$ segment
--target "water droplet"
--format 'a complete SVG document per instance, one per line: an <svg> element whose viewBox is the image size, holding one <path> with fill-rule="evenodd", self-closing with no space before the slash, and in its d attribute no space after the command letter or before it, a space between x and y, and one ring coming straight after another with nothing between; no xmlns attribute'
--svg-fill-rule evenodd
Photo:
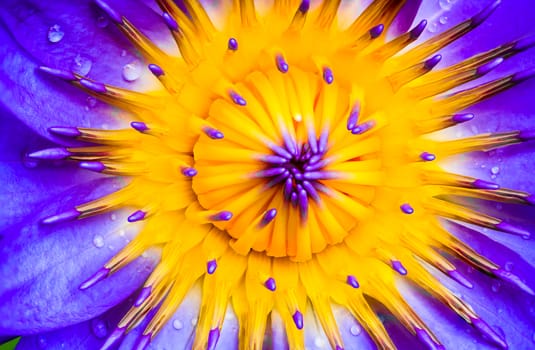
<svg viewBox="0 0 535 350"><path fill-rule="evenodd" d="M57 43L63 39L65 33L62 31L60 26L56 24L49 28L47 36L50 43Z"/></svg>
<svg viewBox="0 0 535 350"><path fill-rule="evenodd" d="M360 326L358 325L354 325L350 328L350 332L353 336L357 336L360 335L362 330Z"/></svg>
<svg viewBox="0 0 535 350"><path fill-rule="evenodd" d="M104 245L104 238L100 235L95 235L93 238L93 242L94 246L98 248L102 248Z"/></svg>
<svg viewBox="0 0 535 350"><path fill-rule="evenodd" d="M191 319L191 325L194 326L197 324L198 319L195 317Z"/></svg>
<svg viewBox="0 0 535 350"><path fill-rule="evenodd" d="M117 218L116 214L111 214L110 218L111 218L112 221L115 221Z"/></svg>
<svg viewBox="0 0 535 350"><path fill-rule="evenodd" d="M106 325L104 321L99 319L93 319L91 322L91 330L94 335L98 338L100 339L105 338L108 334L108 330Z"/></svg>
<svg viewBox="0 0 535 350"><path fill-rule="evenodd" d="M121 52L121 57L125 57L127 54L126 50L123 49Z"/></svg>
<svg viewBox="0 0 535 350"><path fill-rule="evenodd" d="M510 261L509 261L504 264L504 269L509 272L511 272L512 271L514 267L514 263Z"/></svg>
<svg viewBox="0 0 535 350"><path fill-rule="evenodd" d="M86 100L87 104L87 107L91 108L95 107L97 103L97 99L93 97L89 96L89 98L88 96Z"/></svg>
<svg viewBox="0 0 535 350"><path fill-rule="evenodd" d="M124 237L125 235L125 230L122 229L118 231L119 236Z"/></svg>
<svg viewBox="0 0 535 350"><path fill-rule="evenodd" d="M324 339L320 337L316 337L314 341L314 345L319 348L324 348L326 344L325 340Z"/></svg>
<svg viewBox="0 0 535 350"><path fill-rule="evenodd" d="M79 54L78 53L74 59L74 61L72 67L72 71L77 74L82 75L84 76L88 74L91 69L92 65L92 63L90 59L86 57Z"/></svg>
<svg viewBox="0 0 535 350"><path fill-rule="evenodd" d="M432 33L433 33L437 32L438 28L438 24L437 22L433 22L431 23L430 23L427 30Z"/></svg>
<svg viewBox="0 0 535 350"><path fill-rule="evenodd" d="M501 283L497 281L495 282L493 282L491 287L492 291L496 293L500 291L501 285Z"/></svg>
<svg viewBox="0 0 535 350"><path fill-rule="evenodd" d="M109 23L109 19L105 16L99 16L97 19L97 25L99 28L103 28L107 27Z"/></svg>
<svg viewBox="0 0 535 350"><path fill-rule="evenodd" d="M490 171L491 171L491 174L496 175L500 172L500 168L497 166L493 166Z"/></svg>
<svg viewBox="0 0 535 350"><path fill-rule="evenodd" d="M43 349L45 349L47 345L47 344L46 340L44 336L38 336L37 339L37 344L38 348Z"/></svg>
<svg viewBox="0 0 535 350"><path fill-rule="evenodd" d="M442 16L439 18L439 22L442 24L446 24L448 21L448 17L446 16Z"/></svg>
<svg viewBox="0 0 535 350"><path fill-rule="evenodd" d="M173 328L177 330L179 330L183 328L183 324L180 320L176 319L172 322L172 324Z"/></svg>
<svg viewBox="0 0 535 350"><path fill-rule="evenodd" d="M439 4L441 8L441 9L446 11L451 10L452 6L454 2L453 0L453 2L450 0L439 0Z"/></svg>
<svg viewBox="0 0 535 350"><path fill-rule="evenodd" d="M142 73L141 64L139 60L137 60L127 64L123 67L122 73L123 79L129 82L135 81L136 80L140 77Z"/></svg>

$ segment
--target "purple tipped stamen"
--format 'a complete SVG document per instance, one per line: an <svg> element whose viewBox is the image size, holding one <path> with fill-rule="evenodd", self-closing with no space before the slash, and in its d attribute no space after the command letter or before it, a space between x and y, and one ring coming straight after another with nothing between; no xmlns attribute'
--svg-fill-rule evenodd
<svg viewBox="0 0 535 350"><path fill-rule="evenodd" d="M126 331L126 326L121 328L120 327L116 328L106 340L102 346L101 346L100 350L109 350L113 348L115 344L119 339L123 337L123 336Z"/></svg>
<svg viewBox="0 0 535 350"><path fill-rule="evenodd" d="M36 159L47 160L61 160L67 158L73 154L70 152L65 148L61 148L57 147L59 148L51 148L45 149L38 151L33 152L28 154L28 157Z"/></svg>
<svg viewBox="0 0 535 350"><path fill-rule="evenodd" d="M143 122L131 122L130 124L132 128L140 132L144 132L149 130L148 126Z"/></svg>
<svg viewBox="0 0 535 350"><path fill-rule="evenodd" d="M184 176L189 177L193 177L198 174L197 170L191 167L186 167L181 170L181 171Z"/></svg>
<svg viewBox="0 0 535 350"><path fill-rule="evenodd" d="M176 21L169 13L165 12L162 15L163 18L166 24L170 30L177 32L179 29L178 25Z"/></svg>
<svg viewBox="0 0 535 350"><path fill-rule="evenodd" d="M351 133L355 135L359 135L364 133L372 129L375 125L375 121L374 120L370 120L358 125L352 129L351 128Z"/></svg>
<svg viewBox="0 0 535 350"><path fill-rule="evenodd" d="M347 284L356 289L357 288L360 286L355 276L351 275L348 275L346 280Z"/></svg>
<svg viewBox="0 0 535 350"><path fill-rule="evenodd" d="M207 272L208 274L212 274L216 271L217 267L217 261L214 259L207 262Z"/></svg>
<svg viewBox="0 0 535 350"><path fill-rule="evenodd" d="M104 279L108 277L110 273L110 271L108 268L102 267L95 273L81 284L79 287L80 290L84 290L87 289L92 286Z"/></svg>
<svg viewBox="0 0 535 350"><path fill-rule="evenodd" d="M215 350L216 346L220 336L220 332L219 328L215 328L211 330L210 330L208 338L207 346L207 350Z"/></svg>
<svg viewBox="0 0 535 350"><path fill-rule="evenodd" d="M482 320L479 318L470 318L471 323L477 330L490 339L502 348L507 350L508 346L508 345L504 339L500 336L489 326Z"/></svg>
<svg viewBox="0 0 535 350"><path fill-rule="evenodd" d="M535 139L535 130L523 130L525 131L520 131L516 137L522 141L529 141Z"/></svg>
<svg viewBox="0 0 535 350"><path fill-rule="evenodd" d="M384 30L384 25L382 24L380 24L374 27L369 30L369 34L371 39L374 39L378 37L382 34Z"/></svg>
<svg viewBox="0 0 535 350"><path fill-rule="evenodd" d="M146 212L141 210L138 210L133 213L127 218L127 221L131 223L139 221L144 220L147 214Z"/></svg>
<svg viewBox="0 0 535 350"><path fill-rule="evenodd" d="M407 275L408 272L407 271L400 261L396 260L391 260L391 266L395 271L401 275Z"/></svg>
<svg viewBox="0 0 535 350"><path fill-rule="evenodd" d="M59 223L71 221L78 218L81 214L80 212L75 209L72 209L67 211L47 217L41 220L41 224L48 225L57 224Z"/></svg>
<svg viewBox="0 0 535 350"><path fill-rule="evenodd" d="M96 93L103 94L107 92L106 86L104 84L97 82L92 81L85 79L80 79L79 82L82 86L91 91Z"/></svg>
<svg viewBox="0 0 535 350"><path fill-rule="evenodd" d="M230 38L228 41L228 49L232 51L234 51L238 50L238 43L236 39L234 38Z"/></svg>
<svg viewBox="0 0 535 350"><path fill-rule="evenodd" d="M134 304L135 307L138 307L142 305L147 299L150 295L152 291L152 287L151 286L147 286L143 288L137 298Z"/></svg>
<svg viewBox="0 0 535 350"><path fill-rule="evenodd" d="M205 127L203 130L203 131L206 135L212 139L220 139L224 138L224 137L223 133L216 129L209 127Z"/></svg>
<svg viewBox="0 0 535 350"><path fill-rule="evenodd" d="M347 130L350 130L354 129L357 125L358 120L360 112L360 103L357 102L353 107L347 120Z"/></svg>
<svg viewBox="0 0 535 350"><path fill-rule="evenodd" d="M82 161L84 162L80 162L79 165L80 168L95 172L99 172L99 173L105 170L107 168L106 167L102 162L96 161Z"/></svg>
<svg viewBox="0 0 535 350"><path fill-rule="evenodd" d="M476 180L472 182L472 186L478 189L489 190L496 190L500 189L500 186L497 184L492 182L486 181L480 179L476 179Z"/></svg>
<svg viewBox="0 0 535 350"><path fill-rule="evenodd" d="M434 68L441 60L442 59L442 55L438 54L428 59L424 62L424 67L426 70L430 70Z"/></svg>
<svg viewBox="0 0 535 350"><path fill-rule="evenodd" d="M81 132L75 127L51 127L47 130L51 133L55 135L60 136L72 138L75 138L81 136Z"/></svg>
<svg viewBox="0 0 535 350"><path fill-rule="evenodd" d="M155 64L149 64L148 67L151 72L154 76L159 77L165 74L165 73L161 67Z"/></svg>
<svg viewBox="0 0 535 350"><path fill-rule="evenodd" d="M298 310L296 310L292 317L293 320L298 330L299 329L303 329L304 324L303 317L302 313Z"/></svg>
<svg viewBox="0 0 535 350"><path fill-rule="evenodd" d="M451 271L447 271L448 276L459 283L467 288L472 289L474 285L459 272L456 270L449 270Z"/></svg>
<svg viewBox="0 0 535 350"><path fill-rule="evenodd" d="M496 0L496 1L483 10L478 14L473 17L472 17L471 21L472 27L476 27L489 17L496 9L500 4L502 0Z"/></svg>
<svg viewBox="0 0 535 350"><path fill-rule="evenodd" d="M247 103L246 100L237 93L234 91L230 91L229 94L230 97L235 104L241 106L246 106Z"/></svg>
<svg viewBox="0 0 535 350"><path fill-rule="evenodd" d="M332 71L331 68L327 67L324 67L323 70L323 80L328 84L332 84L334 80L334 76Z"/></svg>
<svg viewBox="0 0 535 350"><path fill-rule="evenodd" d="M94 0L95 4L109 16L112 20L118 24L122 24L122 16L115 10L108 5L105 1L101 0Z"/></svg>
<svg viewBox="0 0 535 350"><path fill-rule="evenodd" d="M427 20L423 20L419 22L419 24L410 31L410 37L413 41L414 40L418 39L423 32L425 28L427 25Z"/></svg>
<svg viewBox="0 0 535 350"><path fill-rule="evenodd" d="M405 203L400 206L401 211L406 214L412 214L414 213L414 209L412 207L409 203Z"/></svg>
<svg viewBox="0 0 535 350"><path fill-rule="evenodd" d="M210 219L213 221L229 221L233 216L232 212L228 211L222 211L218 213L211 216Z"/></svg>
<svg viewBox="0 0 535 350"><path fill-rule="evenodd" d="M520 236L524 238L529 238L531 235L531 233L522 228L516 226L511 224L504 221L502 221L495 225L495 229L509 233Z"/></svg>
<svg viewBox="0 0 535 350"><path fill-rule="evenodd" d="M276 289L276 283L274 279L270 277L264 282L264 286L269 290L271 291L275 291Z"/></svg>
<svg viewBox="0 0 535 350"><path fill-rule="evenodd" d="M308 12L310 8L310 0L302 0L298 9L299 11L299 12L303 13L303 14Z"/></svg>
<svg viewBox="0 0 535 350"><path fill-rule="evenodd" d="M420 158L424 161L432 161L436 159L436 156L434 154L427 152L423 152L420 154Z"/></svg>
<svg viewBox="0 0 535 350"><path fill-rule="evenodd" d="M482 76L487 74L503 62L505 60L501 57L499 57L481 66L476 69L476 75L478 76Z"/></svg>
<svg viewBox="0 0 535 350"><path fill-rule="evenodd" d="M289 65L281 54L278 54L275 59L278 70L283 73L287 73L289 69Z"/></svg>
<svg viewBox="0 0 535 350"><path fill-rule="evenodd" d="M40 66L39 68L38 66L39 71L50 75L63 80L69 81L73 81L77 80L77 79L73 73L71 72L59 69L52 68L44 66Z"/></svg>
<svg viewBox="0 0 535 350"><path fill-rule="evenodd" d="M264 227L274 220L273 219L277 216L277 210L274 208L267 210L264 214L261 221L260 222L260 227Z"/></svg>
<svg viewBox="0 0 535 350"><path fill-rule="evenodd" d="M451 117L451 120L456 123L463 123L471 120L474 118L474 114L470 113L465 113L467 114L456 114Z"/></svg>

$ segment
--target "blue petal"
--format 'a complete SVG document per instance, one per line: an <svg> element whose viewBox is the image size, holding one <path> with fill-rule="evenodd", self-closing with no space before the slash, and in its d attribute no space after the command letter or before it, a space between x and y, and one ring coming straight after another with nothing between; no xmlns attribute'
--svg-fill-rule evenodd
<svg viewBox="0 0 535 350"><path fill-rule="evenodd" d="M0 321L0 334L14 335L38 333L81 322L92 318L104 312L118 303L131 293L147 277L157 258L152 255L147 258L141 258L111 277L84 291L78 289L79 285L96 271L124 245L131 234L139 228L131 224L127 226L126 213L117 213L110 218L109 214L82 220L78 222L46 226L38 223L41 218L70 209L75 205L113 190L118 186L118 180L102 179L70 190L50 199L46 207L21 220L20 224L14 225L4 230L3 236L10 239L3 239L0 248L0 256L2 260L0 267L0 314L4 315Z"/></svg>
<svg viewBox="0 0 535 350"><path fill-rule="evenodd" d="M117 86L140 90L153 89L156 80L151 75L144 62L138 58L138 54L125 37L113 26L112 22L89 1L56 1L50 2L9 0L0 2L0 19L4 25L0 27L0 103L43 136L51 138L46 129L51 126L115 127L125 124L123 120L117 118L118 110L103 103L97 102L84 93L65 83L36 72L36 67L42 65L69 70L74 69L95 80ZM144 5L132 0L128 6L120 2L118 8L137 25L154 41L166 47L168 51L176 53L176 47L172 46L170 33L159 16ZM127 82L123 77L123 67L134 62L142 75L133 82ZM53 43L47 38L50 28L56 25L64 35L60 41Z"/></svg>

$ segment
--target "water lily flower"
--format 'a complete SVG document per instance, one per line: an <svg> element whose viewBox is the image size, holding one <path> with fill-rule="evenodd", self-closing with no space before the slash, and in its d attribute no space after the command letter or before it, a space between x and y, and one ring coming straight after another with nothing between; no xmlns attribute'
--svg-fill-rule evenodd
<svg viewBox="0 0 535 350"><path fill-rule="evenodd" d="M0 250L0 342L21 336L17 349L493 349L526 349L535 347L535 249L529 235L535 231L534 133L535 129L533 23L535 16L531 1L469 0L375 0L371 1L241 0L212 2L192 0L80 0L70 1L2 0L0 10L1 219Z"/></svg>

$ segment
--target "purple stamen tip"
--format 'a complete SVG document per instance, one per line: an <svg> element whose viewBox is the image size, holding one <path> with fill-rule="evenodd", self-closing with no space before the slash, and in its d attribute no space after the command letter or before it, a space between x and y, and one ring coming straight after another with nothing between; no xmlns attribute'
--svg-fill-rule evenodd
<svg viewBox="0 0 535 350"><path fill-rule="evenodd" d="M478 24L480 24L489 17L500 4L502 0L496 0L496 1L483 10L478 14L473 17L472 16L471 23L473 27L480 25Z"/></svg>
<svg viewBox="0 0 535 350"><path fill-rule="evenodd" d="M216 346L220 336L220 332L219 328L215 328L211 330L210 330L208 338L207 346L207 350L214 350Z"/></svg>
<svg viewBox="0 0 535 350"><path fill-rule="evenodd" d="M298 10L303 14L309 11L310 7L310 0L302 0L301 2Z"/></svg>
<svg viewBox="0 0 535 350"><path fill-rule="evenodd" d="M114 344L123 336L126 331L126 327L122 327L124 328L116 328L106 340L104 344L101 346L100 350L109 350L113 348L114 348Z"/></svg>
<svg viewBox="0 0 535 350"><path fill-rule="evenodd" d="M47 130L51 133L55 135L60 136L72 138L75 138L81 136L81 132L75 127L51 127Z"/></svg>
<svg viewBox="0 0 535 350"><path fill-rule="evenodd" d="M355 135L359 135L364 133L368 131L374 127L375 125L375 121L371 120L358 125L351 130L351 133Z"/></svg>
<svg viewBox="0 0 535 350"><path fill-rule="evenodd" d="M338 350L344 350L344 348L342 346L338 345L337 344L335 349Z"/></svg>
<svg viewBox="0 0 535 350"><path fill-rule="evenodd" d="M502 348L507 350L508 346L508 345L503 338L498 335L495 331L482 320L479 318L470 318L471 322L471 323L477 330L490 339Z"/></svg>
<svg viewBox="0 0 535 350"><path fill-rule="evenodd" d="M197 175L197 170L191 167L187 167L182 169L182 174L185 176L189 177L193 177L193 176Z"/></svg>
<svg viewBox="0 0 535 350"><path fill-rule="evenodd" d="M304 324L303 317L302 313L298 310L296 310L292 317L297 329L303 329Z"/></svg>
<svg viewBox="0 0 535 350"><path fill-rule="evenodd" d="M427 20L424 19L415 27L410 31L410 37L413 41L414 40L418 39L423 32L425 28L427 25Z"/></svg>
<svg viewBox="0 0 535 350"><path fill-rule="evenodd" d="M523 291L531 295L535 295L535 293L532 288L531 288L517 276L511 272L500 269L498 269L494 271L495 275L503 280L508 282L514 285Z"/></svg>
<svg viewBox="0 0 535 350"><path fill-rule="evenodd" d="M276 283L274 279L270 277L265 281L264 285L267 289L271 291L275 291L276 289Z"/></svg>
<svg viewBox="0 0 535 350"><path fill-rule="evenodd" d="M95 273L81 284L79 287L80 290L84 290L94 285L100 281L108 277L110 273L110 271L108 268L102 267Z"/></svg>
<svg viewBox="0 0 535 350"><path fill-rule="evenodd" d="M162 15L163 18L166 24L170 30L177 32L179 29L178 25L176 21L169 13L165 12Z"/></svg>
<svg viewBox="0 0 535 350"><path fill-rule="evenodd" d="M37 68L42 72L61 79L68 81L72 81L77 80L77 79L73 73L71 72L59 69L52 68L44 66L41 66Z"/></svg>
<svg viewBox="0 0 535 350"><path fill-rule="evenodd" d="M355 276L351 275L348 275L346 280L347 284L354 288L359 288L360 285L359 284Z"/></svg>
<svg viewBox="0 0 535 350"><path fill-rule="evenodd" d="M211 220L216 221L229 221L232 217L233 216L232 212L228 211L222 211L212 216L211 215Z"/></svg>
<svg viewBox="0 0 535 350"><path fill-rule="evenodd" d="M80 168L95 172L99 172L99 173L105 170L106 169L105 165L101 162L97 161L82 161L84 162L80 162L79 165Z"/></svg>
<svg viewBox="0 0 535 350"><path fill-rule="evenodd" d="M430 70L434 68L441 60L443 55L437 54L428 59L424 62L424 67L426 70Z"/></svg>
<svg viewBox="0 0 535 350"><path fill-rule="evenodd" d="M374 39L378 37L382 34L384 30L384 25L382 24L380 24L374 27L369 30L369 34L371 39Z"/></svg>
<svg viewBox="0 0 535 350"><path fill-rule="evenodd" d="M151 72L154 76L159 77L165 74L162 68L159 66L155 64L149 64L148 67Z"/></svg>
<svg viewBox="0 0 535 350"><path fill-rule="evenodd" d="M465 113L467 114L456 114L451 117L451 120L456 123L463 123L471 120L474 118L474 114L470 113Z"/></svg>
<svg viewBox="0 0 535 350"><path fill-rule="evenodd" d="M71 221L79 217L81 213L75 209L72 209L67 211L47 217L41 220L41 224L48 225L50 225L64 222Z"/></svg>
<svg viewBox="0 0 535 350"><path fill-rule="evenodd" d="M535 46L535 35L530 35L530 36L523 38L515 42L514 49L517 51L523 51L532 47Z"/></svg>
<svg viewBox="0 0 535 350"><path fill-rule="evenodd" d="M530 204L531 205L535 205L535 195L531 194L529 195L525 198L526 202Z"/></svg>
<svg viewBox="0 0 535 350"><path fill-rule="evenodd" d="M501 187L497 184L492 182L486 181L480 179L476 179L476 180L472 182L472 186L478 189L491 190L497 190Z"/></svg>
<svg viewBox="0 0 535 350"><path fill-rule="evenodd" d="M115 10L110 7L105 1L101 0L94 0L97 6L101 8L112 20L118 24L122 24L122 16Z"/></svg>
<svg viewBox="0 0 535 350"><path fill-rule="evenodd" d="M238 48L238 43L236 39L234 38L230 38L228 41L228 49L232 51L236 51Z"/></svg>
<svg viewBox="0 0 535 350"><path fill-rule="evenodd" d="M347 121L347 130L352 130L356 127L358 120L358 119L360 112L360 103L356 102L354 106L353 106Z"/></svg>
<svg viewBox="0 0 535 350"><path fill-rule="evenodd" d="M481 76L485 75L491 71L503 62L505 60L501 57L499 57L485 64L484 64L476 69L476 74L477 76Z"/></svg>
<svg viewBox="0 0 535 350"><path fill-rule="evenodd" d="M400 261L396 260L391 260L391 265L394 270L401 275L407 275L408 272L407 271Z"/></svg>
<svg viewBox="0 0 535 350"><path fill-rule="evenodd" d="M451 278L467 288L471 289L473 288L473 284L461 274L456 270L449 270L451 271L447 271L447 275Z"/></svg>
<svg viewBox="0 0 535 350"><path fill-rule="evenodd" d="M427 152L423 152L420 154L420 158L424 161L432 161L436 159L436 156L434 154Z"/></svg>
<svg viewBox="0 0 535 350"><path fill-rule="evenodd" d="M80 79L79 82L82 86L91 91L96 93L103 94L107 92L106 86L104 84L97 82L92 81L85 79Z"/></svg>
<svg viewBox="0 0 535 350"><path fill-rule="evenodd" d="M130 124L132 128L140 132L145 132L145 131L149 130L148 126L143 122L131 122Z"/></svg>
<svg viewBox="0 0 535 350"><path fill-rule="evenodd" d="M136 344L135 350L145 350L149 346L151 339L151 335L150 333L148 334L143 334L138 340Z"/></svg>
<svg viewBox="0 0 535 350"><path fill-rule="evenodd" d="M212 274L216 271L217 267L217 261L214 259L207 262L207 272L208 274Z"/></svg>
<svg viewBox="0 0 535 350"><path fill-rule="evenodd" d="M400 206L401 211L406 214L412 214L414 213L414 209L412 207L409 203L405 203Z"/></svg>
<svg viewBox="0 0 535 350"><path fill-rule="evenodd" d="M529 141L535 139L535 130L523 130L525 131L520 131L516 137L522 141Z"/></svg>
<svg viewBox="0 0 535 350"><path fill-rule="evenodd" d="M141 210L137 210L128 217L127 220L130 223L139 221L144 220L146 216L146 212L145 212Z"/></svg>
<svg viewBox="0 0 535 350"><path fill-rule="evenodd" d="M246 104L247 104L245 99L237 93L233 91L230 91L229 95L234 103L237 105L242 106L246 106Z"/></svg>
<svg viewBox="0 0 535 350"><path fill-rule="evenodd" d="M277 213L277 209L273 208L268 210L267 210L263 216L261 221L260 223L260 227L263 227L267 225L276 217Z"/></svg>
<svg viewBox="0 0 535 350"><path fill-rule="evenodd" d="M289 66L287 62L285 60L283 56L279 54L279 55L276 56L276 65L279 71L283 73L284 73L288 72L289 68Z"/></svg>
<svg viewBox="0 0 535 350"><path fill-rule="evenodd" d="M28 154L28 157L36 159L49 160L61 160L66 158L72 155L66 148L61 148L57 147L59 148L50 148L37 151Z"/></svg>
<svg viewBox="0 0 535 350"><path fill-rule="evenodd" d="M223 133L218 130L215 129L210 127L205 127L203 130L203 131L206 135L212 139L220 139L224 138L224 137Z"/></svg>
<svg viewBox="0 0 535 350"><path fill-rule="evenodd" d="M142 305L147 299L150 295L152 291L152 287L150 286L145 286L147 287L143 287L134 304L135 307L138 307Z"/></svg>
<svg viewBox="0 0 535 350"><path fill-rule="evenodd" d="M434 342L429 334L426 330L419 328L416 327L415 330L417 338L424 344L425 344L428 349L437 350L441 349L442 345Z"/></svg>
<svg viewBox="0 0 535 350"><path fill-rule="evenodd" d="M526 80L531 78L535 76L535 68L531 68L514 74L512 77L511 81L515 83L519 83Z"/></svg>
<svg viewBox="0 0 535 350"><path fill-rule="evenodd" d="M509 233L520 236L524 238L528 238L532 235L527 231L519 227L513 225L504 221L502 221L495 225L495 229Z"/></svg>
<svg viewBox="0 0 535 350"><path fill-rule="evenodd" d="M324 67L323 70L323 77L324 81L328 84L332 84L334 80L334 76L332 70L328 67Z"/></svg>

